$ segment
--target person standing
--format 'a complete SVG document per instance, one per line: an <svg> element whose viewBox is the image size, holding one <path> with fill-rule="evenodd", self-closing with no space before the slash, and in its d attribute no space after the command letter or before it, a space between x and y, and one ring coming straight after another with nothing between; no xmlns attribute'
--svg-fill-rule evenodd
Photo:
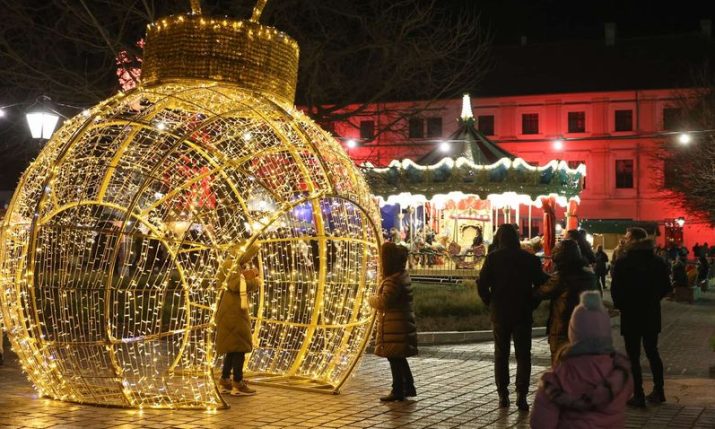
<svg viewBox="0 0 715 429"><path fill-rule="evenodd" d="M517 363L516 385L517 399L517 407L522 411L528 411L529 407L526 398L528 393L531 368L531 340L533 320L532 314L536 301L533 297L533 288L545 283L549 277L543 271L539 258L521 249L518 232L515 226L510 224L502 224L498 229L495 240L499 247L487 255L477 281L479 297L490 309L495 347L494 358L496 384L499 396L499 407L508 407L510 403L508 394L510 345L513 338Z"/></svg>
<svg viewBox="0 0 715 429"><path fill-rule="evenodd" d="M588 241L586 237L587 234L585 230L578 230L574 229L572 230L568 230L566 234L565 239L569 239L573 240L578 244L581 254L586 261L591 265L596 264L596 259L593 251L592 246Z"/></svg>
<svg viewBox="0 0 715 429"><path fill-rule="evenodd" d="M650 403L660 403L665 402L663 365L658 349L658 335L661 330L661 300L672 291L669 276L669 270L665 261L654 254L654 245L643 228L630 228L626 235L626 247L625 254L615 261L612 276L611 293L614 305L621 313L621 333L624 338L626 350L631 362L634 381L634 393L628 404L635 407L645 407L646 398ZM653 391L646 397L643 391L640 361L641 341L651 368L654 385Z"/></svg>
<svg viewBox="0 0 715 429"><path fill-rule="evenodd" d="M375 295L369 297L368 302L376 311L375 355L388 359L392 375L392 388L389 394L379 399L384 402L402 401L406 398L416 396L416 391L413 376L406 358L417 355L417 333L414 313L412 307L413 298L410 277L405 267L408 259L408 248L394 243L386 242L381 247L382 280Z"/></svg>
<svg viewBox="0 0 715 429"><path fill-rule="evenodd" d="M575 241L568 239L560 242L554 250L553 259L556 269L548 281L534 290L536 300L550 299L550 308L547 326L547 334L551 352L552 364L556 361L557 352L569 342L568 335L569 322L574 309L578 304L581 293L587 291L596 289L596 277L581 254L578 245Z"/></svg>
<svg viewBox="0 0 715 429"><path fill-rule="evenodd" d="M608 263L609 259L607 255L604 251L602 245L598 245L597 250L595 254L595 273L599 283L599 287L602 294L603 290L607 290L606 283L606 276L608 272Z"/></svg>
<svg viewBox="0 0 715 429"><path fill-rule="evenodd" d="M252 348L251 322L248 307L248 293L258 289L260 282L257 271L246 266L255 256L258 252L258 246L254 245L244 251L242 246L235 246L228 250L228 256L219 269L217 280L218 286L226 288L219 303L215 316L216 324L216 354L225 354L224 358L220 383L221 391L236 396L254 395L256 391L248 387L243 378L243 369L245 361L245 354L251 352Z"/></svg>

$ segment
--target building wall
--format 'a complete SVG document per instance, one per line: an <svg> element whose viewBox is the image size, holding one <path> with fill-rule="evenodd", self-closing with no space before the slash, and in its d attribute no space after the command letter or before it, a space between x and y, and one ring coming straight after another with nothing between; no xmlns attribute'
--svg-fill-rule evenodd
<svg viewBox="0 0 715 429"><path fill-rule="evenodd" d="M666 218L684 217L686 221L684 232L685 245L689 248L697 242L715 244L715 231L693 214L683 210L663 191L659 189L663 179L663 162L657 156L658 149L665 141L676 137L676 131L664 130L663 113L664 108L677 106L680 94L673 90L646 90L517 96L472 99L472 107L475 118L485 115L494 115L494 135L487 136L508 151L532 163L542 164L550 160L585 161L587 168L586 186L581 195L580 217L591 219L630 219L659 222L661 231L658 243L664 243L663 223ZM387 165L391 160L407 158L416 159L432 149L456 130L462 106L462 99L436 101L415 116L425 118L442 118L442 135L417 139L408 137L408 121L402 118L406 112L413 111L419 103L388 103L372 106L363 117L353 119L351 123L334 124L334 132L345 142L353 138L359 146L347 150L356 163L369 162L375 165ZM616 160L633 161L633 185L628 188L617 188ZM360 121L372 121L376 122L376 130L392 124L391 131L379 134L372 140L360 137ZM616 131L616 110L632 110L632 131ZM539 129L537 134L522 134L522 118L523 114L538 114ZM584 112L586 129L582 132L569 132L569 112ZM563 148L557 148L553 142L558 139L563 140Z"/></svg>

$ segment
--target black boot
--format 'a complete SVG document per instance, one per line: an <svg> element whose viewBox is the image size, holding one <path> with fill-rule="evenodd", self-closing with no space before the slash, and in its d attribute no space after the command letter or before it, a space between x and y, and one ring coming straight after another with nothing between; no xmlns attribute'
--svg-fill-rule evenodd
<svg viewBox="0 0 715 429"><path fill-rule="evenodd" d="M405 397L415 397L417 396L416 389L414 385L412 385L405 388Z"/></svg>
<svg viewBox="0 0 715 429"><path fill-rule="evenodd" d="M393 389L388 395L381 397L380 396L380 401L385 402L390 402L403 401L406 399L405 398L404 394L398 393L396 393Z"/></svg>
<svg viewBox="0 0 715 429"><path fill-rule="evenodd" d="M646 400L650 403L654 404L658 404L662 403L666 401L663 388L657 388L656 386L650 394L645 397Z"/></svg>
<svg viewBox="0 0 715 429"><path fill-rule="evenodd" d="M632 398L627 401L627 405L632 407L639 408L645 408L646 406L644 394L642 392L638 393L635 393Z"/></svg>
<svg viewBox="0 0 715 429"><path fill-rule="evenodd" d="M520 411L527 412L529 411L529 405L527 401L527 397L526 393L521 392L517 392L517 399L516 403L517 407Z"/></svg>
<svg viewBox="0 0 715 429"><path fill-rule="evenodd" d="M510 403L509 395L508 392L499 392L499 408L505 408L509 407Z"/></svg>

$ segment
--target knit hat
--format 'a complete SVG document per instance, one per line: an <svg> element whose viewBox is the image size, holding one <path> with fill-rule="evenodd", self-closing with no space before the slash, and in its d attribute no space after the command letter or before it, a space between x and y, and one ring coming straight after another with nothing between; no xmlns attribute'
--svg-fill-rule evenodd
<svg viewBox="0 0 715 429"><path fill-rule="evenodd" d="M570 343L569 355L586 354L606 354L614 352L612 341L610 318L607 310L604 306L599 291L586 291L581 294L580 299L580 304L576 306L572 314L569 326L568 335Z"/></svg>

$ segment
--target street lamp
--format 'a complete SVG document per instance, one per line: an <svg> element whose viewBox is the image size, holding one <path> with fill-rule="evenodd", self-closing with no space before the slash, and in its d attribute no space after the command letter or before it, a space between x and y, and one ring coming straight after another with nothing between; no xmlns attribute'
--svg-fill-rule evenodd
<svg viewBox="0 0 715 429"><path fill-rule="evenodd" d="M449 152L450 148L450 146L448 142L443 141L439 144L439 148L441 152L445 153Z"/></svg>
<svg viewBox="0 0 715 429"><path fill-rule="evenodd" d="M562 138L558 138L553 141L553 149L559 151L563 150L564 146L564 142Z"/></svg>
<svg viewBox="0 0 715 429"><path fill-rule="evenodd" d="M346 143L348 148L351 149L357 147L357 143L356 140L352 139L348 139Z"/></svg>
<svg viewBox="0 0 715 429"><path fill-rule="evenodd" d="M685 145L689 144L692 140L692 138L690 134L685 132L684 133L680 133L678 137L678 140L680 144Z"/></svg>
<svg viewBox="0 0 715 429"><path fill-rule="evenodd" d="M50 139L55 129L60 116L50 107L50 98L46 96L41 96L36 101L28 110L26 114L26 118L31 132L32 138L37 139Z"/></svg>
<svg viewBox="0 0 715 429"><path fill-rule="evenodd" d="M678 226L682 228L684 226L685 222L685 221L684 217L679 217L675 219Z"/></svg>

